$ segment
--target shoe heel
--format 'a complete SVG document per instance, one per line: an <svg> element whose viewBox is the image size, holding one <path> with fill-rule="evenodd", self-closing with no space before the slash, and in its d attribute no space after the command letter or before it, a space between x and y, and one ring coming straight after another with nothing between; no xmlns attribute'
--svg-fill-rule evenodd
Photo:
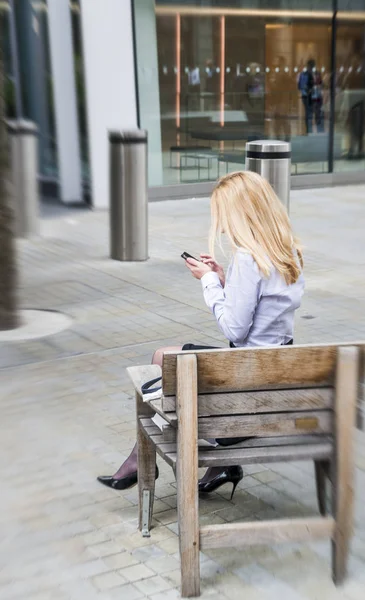
<svg viewBox="0 0 365 600"><path fill-rule="evenodd" d="M238 480L231 482L233 483L233 487L230 499L232 501L236 488L239 482L239 480Z"/></svg>

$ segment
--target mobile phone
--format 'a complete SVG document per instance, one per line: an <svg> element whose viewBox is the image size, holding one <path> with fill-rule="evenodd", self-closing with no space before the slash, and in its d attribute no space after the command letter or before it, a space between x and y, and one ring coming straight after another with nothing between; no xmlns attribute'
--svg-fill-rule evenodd
<svg viewBox="0 0 365 600"><path fill-rule="evenodd" d="M201 260L196 258L190 254L186 252L183 252L181 255L181 257L185 260L189 259L187 258L192 258L193 260L197 260L195 261L201 262Z"/></svg>

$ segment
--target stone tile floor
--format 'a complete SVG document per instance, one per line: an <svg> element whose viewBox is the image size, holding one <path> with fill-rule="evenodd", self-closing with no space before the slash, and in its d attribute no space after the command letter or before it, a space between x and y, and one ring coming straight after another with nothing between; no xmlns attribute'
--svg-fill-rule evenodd
<svg viewBox="0 0 365 600"><path fill-rule="evenodd" d="M48 308L61 311L74 318L72 327L62 333L38 340L0 345L1 416L0 495L0 596L2 600L127 599L150 598L156 600L178 598L180 581L176 516L176 490L172 470L159 460L161 475L157 483L153 537L144 540L137 530L137 489L121 492L105 489L95 481L96 474L111 473L129 453L135 437L134 406L125 367L149 362L154 348L170 343L194 341L224 343L202 300L199 284L191 278L179 256L184 249L193 254L205 250L209 218L209 201L201 199L158 203L150 205L150 260L146 263L124 264L108 260L108 215L104 213L44 207L41 239L19 242L20 296L22 308ZM364 186L298 191L292 193L291 216L305 249L307 292L297 319L296 342L365 339L364 297L365 240L363 230L365 219ZM365 595L365 452L364 433L356 431L356 516L348 582L337 590L330 580L330 546L328 542L205 552L201 557L203 598L222 599L273 600L285 595L292 600L364 599ZM200 501L201 523L317 514L313 470L310 463L245 467L245 476L231 503L229 489L221 488L220 492Z"/></svg>

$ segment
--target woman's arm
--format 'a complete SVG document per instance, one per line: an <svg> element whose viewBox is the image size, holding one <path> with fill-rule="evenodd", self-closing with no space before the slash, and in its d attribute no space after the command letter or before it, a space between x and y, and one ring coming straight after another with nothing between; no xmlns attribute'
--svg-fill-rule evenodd
<svg viewBox="0 0 365 600"><path fill-rule="evenodd" d="M223 289L217 274L213 272L207 273L201 278L205 302L212 311L222 332L228 340L234 343L243 342L246 338L252 325L254 315L258 302L261 277L251 255L238 252L233 260L230 274Z"/></svg>

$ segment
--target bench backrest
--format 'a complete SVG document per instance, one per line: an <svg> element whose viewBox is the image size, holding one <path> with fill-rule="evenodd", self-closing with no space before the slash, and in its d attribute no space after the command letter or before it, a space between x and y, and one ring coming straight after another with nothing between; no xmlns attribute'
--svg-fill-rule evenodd
<svg viewBox="0 0 365 600"><path fill-rule="evenodd" d="M255 425L257 435L273 435L275 430L279 436L302 433L328 433L332 426L332 411L334 403L334 391L339 352L339 348L349 346L345 344L325 345L287 346L261 349L255 348L210 350L193 352L196 357L197 397L199 421L199 436L207 433L210 437L250 435ZM163 410L168 411L176 410L178 357L188 353L165 353L162 372L163 378ZM220 416L220 423L215 419L215 432L208 431L211 421L204 426L202 417ZM358 421L362 418L363 400L362 396L363 385L359 384ZM269 413L284 413L281 419L282 427L276 428ZM233 425L229 415L252 415L252 418L237 419ZM365 354L365 344L355 344L359 349L359 357ZM257 432L257 425L263 432ZM227 428L232 429L228 435Z"/></svg>

